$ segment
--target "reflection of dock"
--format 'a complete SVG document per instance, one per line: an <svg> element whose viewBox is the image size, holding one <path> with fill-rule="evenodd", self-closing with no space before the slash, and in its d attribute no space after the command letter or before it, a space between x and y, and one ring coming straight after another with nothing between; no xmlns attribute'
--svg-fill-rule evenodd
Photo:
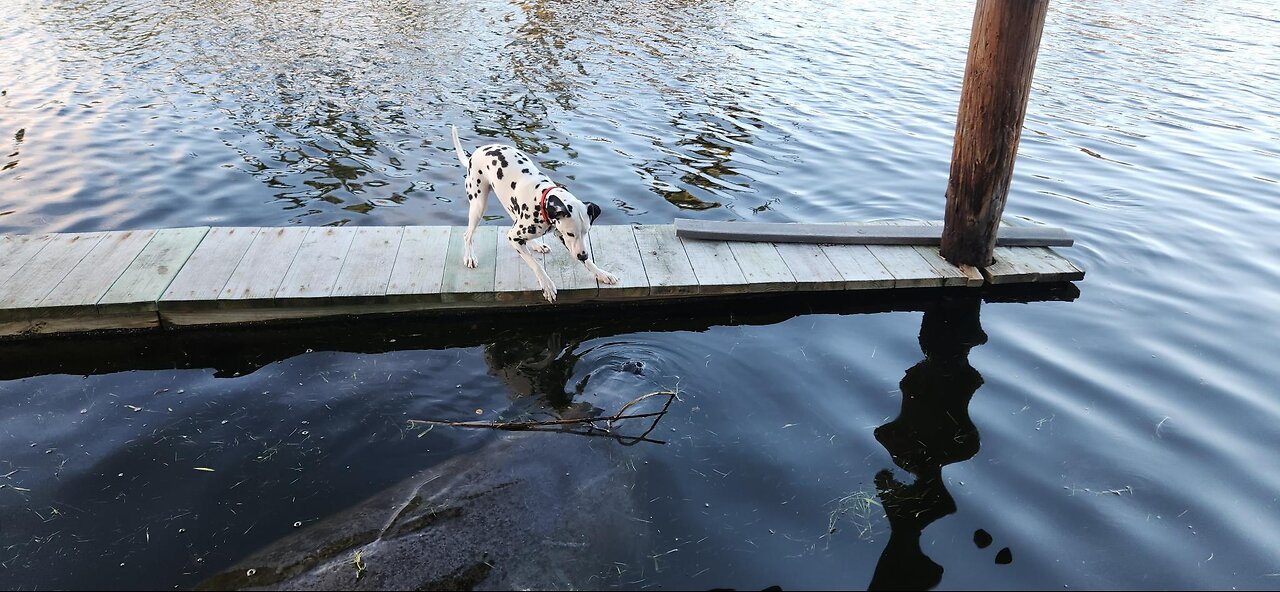
<svg viewBox="0 0 1280 592"><path fill-rule="evenodd" d="M0 336L79 332L103 329L137 329L414 311L546 308L532 271L503 243L500 226L480 226L474 242L480 267L468 270L461 266L461 227L196 228L0 237ZM617 285L601 285L559 245L541 259L558 288L560 303L652 301L664 299L768 293L912 288L977 287L985 284L1074 281L1082 278L1084 272L1047 247L997 247L997 263L983 269L956 267L939 257L937 246L731 242L678 238L673 225L620 225L595 227L588 238L595 262L621 277Z"/></svg>

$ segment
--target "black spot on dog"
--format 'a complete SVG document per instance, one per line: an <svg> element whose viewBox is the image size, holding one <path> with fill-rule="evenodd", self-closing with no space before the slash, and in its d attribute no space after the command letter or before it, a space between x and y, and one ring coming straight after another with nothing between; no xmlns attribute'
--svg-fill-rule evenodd
<svg viewBox="0 0 1280 592"><path fill-rule="evenodd" d="M528 168L523 168L522 171L522 173L527 174L530 172Z"/></svg>
<svg viewBox="0 0 1280 592"><path fill-rule="evenodd" d="M517 182L516 181L512 181L511 184L511 189L515 190L517 186Z"/></svg>
<svg viewBox="0 0 1280 592"><path fill-rule="evenodd" d="M497 179L501 180L503 177L503 170L502 168L498 168L496 172Z"/></svg>
<svg viewBox="0 0 1280 592"><path fill-rule="evenodd" d="M526 240L524 239L516 239L516 243L523 246L524 245L526 244Z"/></svg>

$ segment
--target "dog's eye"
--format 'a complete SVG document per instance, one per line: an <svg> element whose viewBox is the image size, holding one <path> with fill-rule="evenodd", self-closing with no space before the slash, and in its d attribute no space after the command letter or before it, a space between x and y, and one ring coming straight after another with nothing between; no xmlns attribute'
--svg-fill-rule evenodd
<svg viewBox="0 0 1280 592"><path fill-rule="evenodd" d="M571 233L567 233L567 236L571 237L575 237L575 234Z"/></svg>

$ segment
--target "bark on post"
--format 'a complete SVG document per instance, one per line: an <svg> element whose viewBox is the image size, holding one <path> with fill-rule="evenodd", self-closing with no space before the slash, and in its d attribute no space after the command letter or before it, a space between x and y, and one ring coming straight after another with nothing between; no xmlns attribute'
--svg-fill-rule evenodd
<svg viewBox="0 0 1280 592"><path fill-rule="evenodd" d="M1049 0L977 0L959 108L946 200L945 222L941 244L941 255L955 265L987 266L992 263L997 230L1006 201L1025 113L1040 40Z"/></svg>

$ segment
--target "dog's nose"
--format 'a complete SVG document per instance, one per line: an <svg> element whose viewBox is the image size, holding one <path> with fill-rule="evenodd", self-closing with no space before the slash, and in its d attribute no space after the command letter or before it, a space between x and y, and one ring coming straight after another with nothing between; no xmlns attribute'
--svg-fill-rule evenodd
<svg viewBox="0 0 1280 592"><path fill-rule="evenodd" d="M576 256L579 260L584 262L588 260L588 254L584 252Z"/></svg>

